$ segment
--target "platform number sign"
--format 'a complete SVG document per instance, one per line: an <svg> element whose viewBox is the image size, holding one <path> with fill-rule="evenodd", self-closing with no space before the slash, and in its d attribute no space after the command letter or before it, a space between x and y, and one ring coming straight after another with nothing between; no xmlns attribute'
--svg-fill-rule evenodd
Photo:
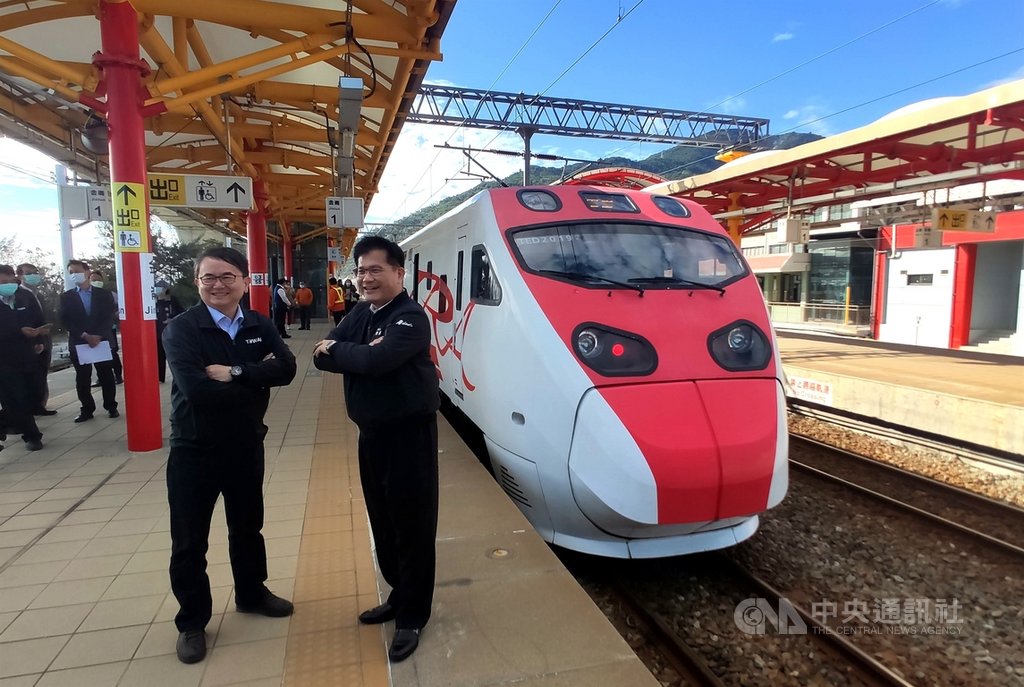
<svg viewBox="0 0 1024 687"><path fill-rule="evenodd" d="M143 253L149 252L148 223L146 213L146 191L143 184L128 182L116 182L111 183L114 239L115 251Z"/></svg>
<svg viewBox="0 0 1024 687"><path fill-rule="evenodd" d="M326 226L334 228L343 228L342 197L326 197L326 213L327 217Z"/></svg>

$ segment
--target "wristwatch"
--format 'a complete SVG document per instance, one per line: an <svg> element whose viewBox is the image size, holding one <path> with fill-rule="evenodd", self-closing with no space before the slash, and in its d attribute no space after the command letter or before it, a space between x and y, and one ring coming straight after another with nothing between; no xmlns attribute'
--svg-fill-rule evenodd
<svg viewBox="0 0 1024 687"><path fill-rule="evenodd" d="M243 367L236 365L231 367L229 372L232 378L236 379L241 377L244 371Z"/></svg>

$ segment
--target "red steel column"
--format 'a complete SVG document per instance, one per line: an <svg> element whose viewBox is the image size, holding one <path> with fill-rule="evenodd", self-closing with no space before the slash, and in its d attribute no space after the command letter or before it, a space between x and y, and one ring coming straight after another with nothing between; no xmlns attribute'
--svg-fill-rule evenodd
<svg viewBox="0 0 1024 687"><path fill-rule="evenodd" d="M282 237L283 269L283 276L291 283L293 272L292 263L293 255L292 257L293 245L291 239Z"/></svg>
<svg viewBox="0 0 1024 687"><path fill-rule="evenodd" d="M120 265L117 276L119 294L123 307L120 311L124 376L125 416L128 450L137 452L158 450L162 447L160 398L156 372L157 360L155 313L149 267L152 258L146 187L145 135L141 110L145 96L141 77L149 72L148 66L140 61L136 11L130 3L123 0L102 0L100 7L102 52L94 54L93 63L102 70L107 96L111 184L115 209L115 245Z"/></svg>
<svg viewBox="0 0 1024 687"><path fill-rule="evenodd" d="M951 349L956 349L969 344L973 299L973 290L976 262L977 244L957 244L956 251L954 273L954 285L951 321L950 341L949 345Z"/></svg>
<svg viewBox="0 0 1024 687"><path fill-rule="evenodd" d="M248 258L251 279L250 296L250 309L268 316L270 315L270 295L268 272L266 219L265 210L267 198L264 181L253 179L253 187L255 208L246 214Z"/></svg>

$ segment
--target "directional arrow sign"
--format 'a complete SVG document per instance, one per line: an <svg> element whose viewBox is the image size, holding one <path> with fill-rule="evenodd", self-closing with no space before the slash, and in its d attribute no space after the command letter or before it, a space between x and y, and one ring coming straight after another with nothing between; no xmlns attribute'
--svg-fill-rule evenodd
<svg viewBox="0 0 1024 687"><path fill-rule="evenodd" d="M250 209L252 205L252 180L248 177L219 176L215 175L177 175L148 173L149 199L152 205L221 209Z"/></svg>
<svg viewBox="0 0 1024 687"><path fill-rule="evenodd" d="M994 232L995 226L995 213L953 208L944 207L932 209L932 228L942 231L989 232Z"/></svg>
<svg viewBox="0 0 1024 687"><path fill-rule="evenodd" d="M112 207L115 250L119 252L135 252L144 253L149 252L148 226L143 184L129 182L111 181L111 189L113 197Z"/></svg>

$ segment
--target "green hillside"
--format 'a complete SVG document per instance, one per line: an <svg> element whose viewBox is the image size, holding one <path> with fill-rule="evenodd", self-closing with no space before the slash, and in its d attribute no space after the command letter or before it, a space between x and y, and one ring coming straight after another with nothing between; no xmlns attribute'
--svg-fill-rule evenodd
<svg viewBox="0 0 1024 687"><path fill-rule="evenodd" d="M586 168L595 169L618 166L635 168L656 173L673 180L711 171L724 164L713 159L719 150L687 146L676 146L640 160L621 157L606 158L592 163L568 165L563 175L569 176ZM498 182L490 181L478 185L460 194L451 196L404 217L393 223L377 227L374 232L400 241L460 204L482 190L498 186ZM787 149L821 138L817 135L808 133L789 133L776 136L770 136L758 142L757 150ZM562 179L563 169L531 165L531 182L535 185L547 185ZM509 186L522 185L522 172L517 172L502 179Z"/></svg>

